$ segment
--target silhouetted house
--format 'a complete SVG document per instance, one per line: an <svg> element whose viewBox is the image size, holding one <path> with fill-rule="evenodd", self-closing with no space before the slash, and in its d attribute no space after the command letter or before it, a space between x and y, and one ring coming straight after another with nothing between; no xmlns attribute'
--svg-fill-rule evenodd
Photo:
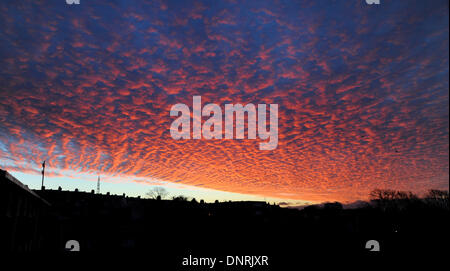
<svg viewBox="0 0 450 271"><path fill-rule="evenodd" d="M50 204L11 175L6 171L0 169L0 204L2 220L1 224L3 229L0 234L0 245L2 251L37 251L42 249L44 233L42 234L44 225L41 222L48 211Z"/></svg>
<svg viewBox="0 0 450 271"><path fill-rule="evenodd" d="M230 201L229 203L225 202L225 204L228 204L232 206L236 206L248 208L263 208L267 206L267 203L263 201Z"/></svg>

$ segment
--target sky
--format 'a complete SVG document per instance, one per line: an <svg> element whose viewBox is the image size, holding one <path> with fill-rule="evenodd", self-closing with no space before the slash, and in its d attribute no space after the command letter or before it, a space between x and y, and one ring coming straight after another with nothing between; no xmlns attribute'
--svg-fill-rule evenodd
<svg viewBox="0 0 450 271"><path fill-rule="evenodd" d="M383 1L378 5L367 5L364 0L207 1L81 0L80 5L67 5L64 0L34 1L7 1L0 1L0 166L34 189L40 187L41 162L46 160L46 185L54 188L95 190L97 176L102 176L102 190L119 194L142 195L155 185L167 188L171 195L186 195L211 201L215 199L287 201L291 204L333 201L349 202L367 198L370 191L377 188L405 190L420 194L430 189L449 189L449 8L447 0ZM278 104L278 144L275 150L259 150L260 139L196 139L174 140L170 134L170 125L177 118L169 116L172 105L183 103L192 108L193 96L202 96L202 104L215 103L224 108L224 104Z"/></svg>

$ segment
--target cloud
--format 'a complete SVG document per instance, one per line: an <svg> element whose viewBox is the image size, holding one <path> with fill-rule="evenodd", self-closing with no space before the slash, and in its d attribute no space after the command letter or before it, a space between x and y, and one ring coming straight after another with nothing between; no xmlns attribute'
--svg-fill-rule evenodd
<svg viewBox="0 0 450 271"><path fill-rule="evenodd" d="M142 1L98 1L80 4L75 10L64 4L16 3L7 1L0 4L1 21L0 40L0 121L0 162L3 167L36 171L42 160L47 159L54 169L104 172L195 185L227 191L313 201L351 201L367 197L369 190L380 188L420 191L431 188L448 188L448 3L444 1L396 3L385 2L382 9L374 9L358 2L252 1L237 3L232 1L187 3L183 1L146 2ZM170 136L170 107L178 102L192 106L193 95L202 95L202 104L251 103L279 103L279 144L275 151L259 151L256 140L203 140L175 141Z"/></svg>

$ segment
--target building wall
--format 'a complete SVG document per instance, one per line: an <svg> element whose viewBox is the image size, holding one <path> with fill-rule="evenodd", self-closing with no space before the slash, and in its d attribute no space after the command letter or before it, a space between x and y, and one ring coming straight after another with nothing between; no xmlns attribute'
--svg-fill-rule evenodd
<svg viewBox="0 0 450 271"><path fill-rule="evenodd" d="M0 248L2 251L23 252L37 251L42 249L45 234L44 233L43 217L48 213L49 203L42 199L37 195L4 170L0 170L0 209L2 230L0 234Z"/></svg>

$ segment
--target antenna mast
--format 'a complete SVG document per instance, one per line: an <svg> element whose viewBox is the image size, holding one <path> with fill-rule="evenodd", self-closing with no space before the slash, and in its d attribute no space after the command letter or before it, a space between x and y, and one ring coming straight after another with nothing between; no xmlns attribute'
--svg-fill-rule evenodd
<svg viewBox="0 0 450 271"><path fill-rule="evenodd" d="M97 194L100 194L100 176L98 176L97 189Z"/></svg>
<svg viewBox="0 0 450 271"><path fill-rule="evenodd" d="M43 191L44 187L44 183L45 169L45 159L44 162L42 164L42 181L41 188Z"/></svg>

